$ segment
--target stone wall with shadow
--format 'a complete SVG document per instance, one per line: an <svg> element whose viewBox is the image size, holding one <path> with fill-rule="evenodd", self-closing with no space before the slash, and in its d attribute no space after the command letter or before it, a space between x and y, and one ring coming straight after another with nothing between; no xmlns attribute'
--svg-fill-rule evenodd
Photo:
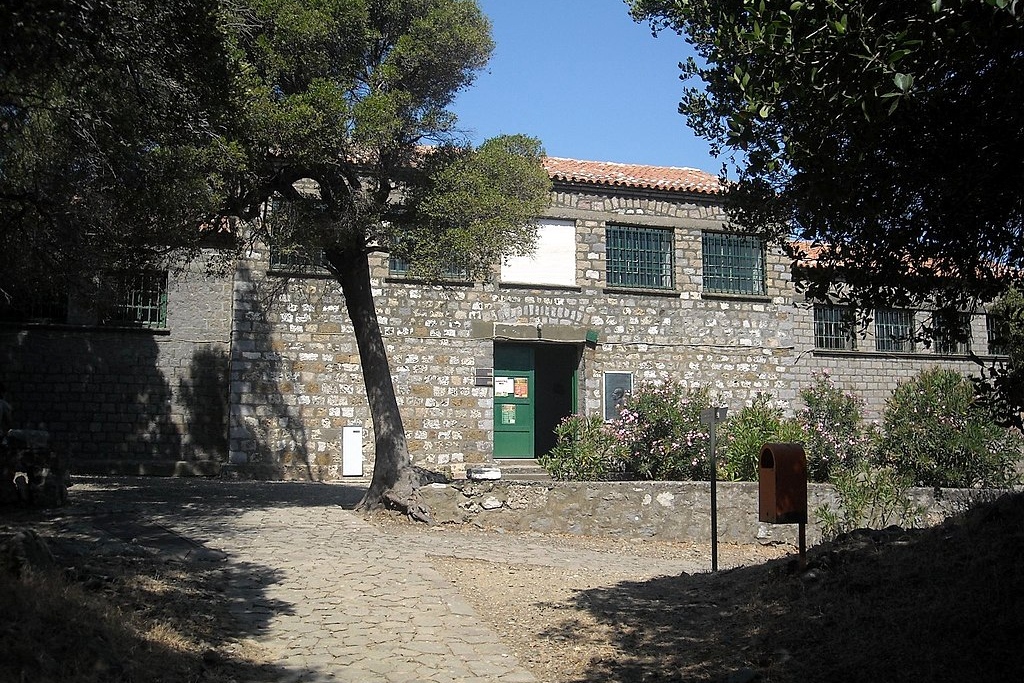
<svg viewBox="0 0 1024 683"><path fill-rule="evenodd" d="M523 482L499 480L486 482L456 481L450 484L431 484L421 489L421 494L432 510L437 523L466 523L512 530L681 541L710 542L711 524L711 487L709 482ZM758 484L753 482L718 482L716 487L718 540L727 543L777 543L798 546L798 528L797 524L770 524L758 521ZM928 526L938 523L948 515L966 509L970 501L987 493L974 490L911 489L910 495L925 511L916 525ZM813 510L825 503L836 504L836 493L830 485L810 484L808 488L809 521L806 531L808 545L821 542L821 527L814 519Z"/></svg>

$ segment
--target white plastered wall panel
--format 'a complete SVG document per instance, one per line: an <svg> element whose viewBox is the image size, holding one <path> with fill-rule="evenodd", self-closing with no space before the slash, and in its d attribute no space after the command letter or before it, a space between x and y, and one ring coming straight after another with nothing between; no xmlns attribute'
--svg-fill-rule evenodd
<svg viewBox="0 0 1024 683"><path fill-rule="evenodd" d="M576 228L574 220L537 219L538 230L536 250L532 255L523 257L511 257L503 262L501 270L502 283L547 285L572 287L576 285Z"/></svg>

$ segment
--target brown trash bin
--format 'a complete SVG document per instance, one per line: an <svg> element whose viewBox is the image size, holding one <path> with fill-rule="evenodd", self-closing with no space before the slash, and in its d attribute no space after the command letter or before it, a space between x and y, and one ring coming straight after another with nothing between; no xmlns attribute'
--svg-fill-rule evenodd
<svg viewBox="0 0 1024 683"><path fill-rule="evenodd" d="M765 443L761 449L759 459L759 521L778 524L807 523L807 477L806 456L802 445L798 443Z"/></svg>

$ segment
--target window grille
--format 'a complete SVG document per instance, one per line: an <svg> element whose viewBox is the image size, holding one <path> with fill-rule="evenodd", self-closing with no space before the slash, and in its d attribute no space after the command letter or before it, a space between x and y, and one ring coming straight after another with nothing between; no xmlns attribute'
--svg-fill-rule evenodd
<svg viewBox="0 0 1024 683"><path fill-rule="evenodd" d="M997 315L990 314L986 315L987 349L988 354L993 355L1008 355L1008 350L1006 344L1007 325L1005 319Z"/></svg>
<svg viewBox="0 0 1024 683"><path fill-rule="evenodd" d="M116 277L114 284L114 294L113 303L102 323L109 325L136 326L150 328L163 328L167 326L167 273L163 271L149 271L141 273L127 274Z"/></svg>
<svg viewBox="0 0 1024 683"><path fill-rule="evenodd" d="M702 246L703 256L703 286L705 292L742 294L762 296L766 294L765 273L765 255L764 240L753 236L723 233L704 232Z"/></svg>
<svg viewBox="0 0 1024 683"><path fill-rule="evenodd" d="M936 354L949 355L966 355L970 350L970 315L955 313L943 313L935 312L933 316L933 349Z"/></svg>
<svg viewBox="0 0 1024 683"><path fill-rule="evenodd" d="M819 349L838 350L855 350L855 338L851 316L848 309L835 306L814 306L815 347Z"/></svg>
<svg viewBox="0 0 1024 683"><path fill-rule="evenodd" d="M10 300L0 295L0 320L5 322L62 324L68 321L68 299L67 294L55 294L51 295L35 296L29 299L21 300Z"/></svg>
<svg viewBox="0 0 1024 683"><path fill-rule="evenodd" d="M280 197L273 197L265 207L264 220L269 227L269 264L271 270L292 273L323 273L327 271L324 255L322 249L312 253L300 245L284 245L281 236L287 233L286 225L290 222L300 220L295 205ZM324 205L317 208L325 210Z"/></svg>
<svg viewBox="0 0 1024 683"><path fill-rule="evenodd" d="M624 226L609 225L606 229L607 271L607 283L611 286L660 289L672 289L674 285L674 259L673 234L671 230Z"/></svg>
<svg viewBox="0 0 1024 683"><path fill-rule="evenodd" d="M910 310L884 309L876 311L875 324L876 350L880 351L901 352L913 352L914 312Z"/></svg>
<svg viewBox="0 0 1024 683"><path fill-rule="evenodd" d="M410 277L411 273L411 263L406 259L396 256L391 256L389 260L389 275L396 277ZM450 280L465 281L469 279L468 271L464 268L456 266L448 265L442 271L441 275L445 278Z"/></svg>

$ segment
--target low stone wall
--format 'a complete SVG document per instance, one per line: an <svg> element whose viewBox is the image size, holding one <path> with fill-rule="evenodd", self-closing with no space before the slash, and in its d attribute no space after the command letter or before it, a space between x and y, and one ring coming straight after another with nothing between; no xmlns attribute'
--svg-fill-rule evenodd
<svg viewBox="0 0 1024 683"><path fill-rule="evenodd" d="M710 482L575 482L457 481L450 484L431 484L420 490L438 523L469 523L510 530L647 538L674 541L710 541ZM747 482L717 482L718 541L729 543L780 543L796 546L798 542L798 525L776 525L758 521L758 484ZM927 511L917 522L918 526L936 524L950 514L964 509L978 491L913 489L910 496ZM835 506L836 494L831 486L811 483L808 487L809 522L806 529L808 546L821 542L821 531L812 511L827 502Z"/></svg>

